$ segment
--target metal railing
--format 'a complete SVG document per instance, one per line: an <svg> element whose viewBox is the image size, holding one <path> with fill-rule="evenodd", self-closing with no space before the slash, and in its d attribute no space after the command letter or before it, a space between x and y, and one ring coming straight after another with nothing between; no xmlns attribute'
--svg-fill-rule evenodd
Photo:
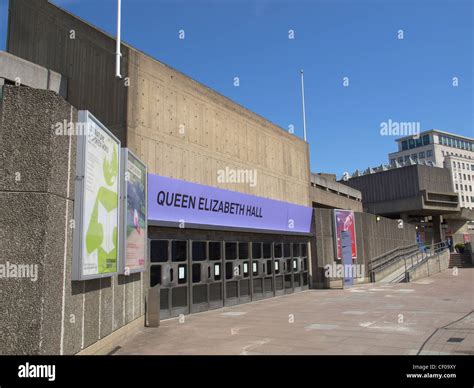
<svg viewBox="0 0 474 388"><path fill-rule="evenodd" d="M442 242L434 244L430 246L425 247L424 252L425 252L425 256L422 260L418 261L409 268L410 271L415 269L422 265L430 258L438 254L447 249L449 249L449 246L448 241L442 241ZM407 268L404 272L408 272Z"/></svg>
<svg viewBox="0 0 474 388"><path fill-rule="evenodd" d="M431 257L446 249L450 249L447 241L442 241L442 242L427 246L419 247L416 243L405 247L395 249L380 256L369 262L369 276L372 282L374 282L376 274L391 266L399 264L403 261L404 272L394 279L393 281L403 281L406 277L406 273L410 270L416 268L425 262Z"/></svg>
<svg viewBox="0 0 474 388"><path fill-rule="evenodd" d="M396 248L377 257L369 261L368 265L369 273L371 280L375 274L394 264L400 260L406 257L415 253L419 252L419 248L417 244L412 244L410 245Z"/></svg>

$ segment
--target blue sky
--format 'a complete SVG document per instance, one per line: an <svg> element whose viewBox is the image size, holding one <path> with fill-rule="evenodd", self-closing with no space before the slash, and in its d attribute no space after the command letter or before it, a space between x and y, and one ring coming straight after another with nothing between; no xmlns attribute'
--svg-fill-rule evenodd
<svg viewBox="0 0 474 388"><path fill-rule="evenodd" d="M307 122L312 171L341 174L387 162L387 154L395 150L395 137L380 135L380 124L390 119L397 122L419 122L422 130L434 128L474 137L473 80L474 1L470 0L279 0L273 1L123 0L123 38L126 42L208 86L284 128L294 124L297 136L303 137L299 70L304 68L305 78ZM53 0L57 4L114 35L116 0ZM5 50L7 0L0 0L0 49ZM460 86L452 87L452 77L458 77ZM234 77L240 77L240 87L234 87ZM349 87L343 87L343 77L349 77ZM185 30L185 40L178 39L178 32ZM288 39L288 30L294 30L294 39ZM404 39L397 39L398 30L403 30Z"/></svg>

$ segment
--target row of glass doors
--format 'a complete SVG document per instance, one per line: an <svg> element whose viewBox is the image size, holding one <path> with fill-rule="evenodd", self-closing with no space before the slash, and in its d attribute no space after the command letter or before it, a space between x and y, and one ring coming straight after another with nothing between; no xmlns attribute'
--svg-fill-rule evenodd
<svg viewBox="0 0 474 388"><path fill-rule="evenodd" d="M308 256L308 243L213 241L161 239L150 240L150 286L160 285L160 299L161 319L223 307L295 292L308 288L309 279Z"/></svg>

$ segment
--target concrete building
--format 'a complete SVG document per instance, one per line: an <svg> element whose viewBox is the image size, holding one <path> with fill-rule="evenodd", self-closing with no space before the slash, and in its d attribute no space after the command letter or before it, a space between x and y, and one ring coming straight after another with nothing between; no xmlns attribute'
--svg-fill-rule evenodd
<svg viewBox="0 0 474 388"><path fill-rule="evenodd" d="M110 336L124 336L137 325L144 324L145 297L152 286L160 289L159 309L162 319L299 291L312 287L331 286L322 273L323 266L337 261L333 207L354 210L357 236L357 263L367 265L376 255L415 243L415 228L410 225L400 231L396 221L360 213L360 192L343 186L327 176L310 175L308 144L274 124L179 72L126 44L122 45L122 79L115 79L115 40L105 33L45 0L10 0L7 53L0 54L1 99L0 104L0 156L4 168L0 188L0 250L4 253L0 263L29 264L38 266L38 282L20 281L11 286L3 279L1 285L2 311L9 311L9 320L1 322L0 354L72 354L111 344ZM77 137L70 133L59 136L51 129L58 123L78 124L78 111L88 110L125 146L148 165L148 205L158 205L157 188L180 196L206 193L216 201L232 205L248 201L255 210L250 221L238 222L227 212L225 217L197 215L187 209L153 213L148 208L148 267L146 272L87 280L73 280L71 273L74 239L74 207L81 197L75 198ZM237 175L248 179L230 179ZM312 206L327 208L313 210Z"/></svg>
<svg viewBox="0 0 474 388"><path fill-rule="evenodd" d="M474 209L474 193L473 189L474 183L474 161L462 156L449 155L444 157L443 167L448 169L451 171L451 175L454 191L458 193L458 199L461 208Z"/></svg>
<svg viewBox="0 0 474 388"><path fill-rule="evenodd" d="M318 174L312 173L311 176L311 184L310 197L313 207L316 208L344 209L362 212L362 196L360 191L351 188L336 181L336 175L319 173Z"/></svg>
<svg viewBox="0 0 474 388"><path fill-rule="evenodd" d="M442 215L456 214L460 211L458 197L453 188L450 171L446 169L424 165L412 162L412 164L401 167L394 166L375 169L369 169L363 174L356 174L340 182L362 192L364 210L370 213L402 220L426 228L427 236L423 239L429 245L433 239L436 243L447 238L442 231Z"/></svg>
<svg viewBox="0 0 474 388"><path fill-rule="evenodd" d="M474 183L474 139L469 137L454 134L437 130L430 130L421 133L417 136L408 136L397 139L398 151L389 154L389 159L390 165L395 165L395 163L403 164L410 161L421 161L437 167L446 168L450 169L455 192L459 194L459 201L460 207L464 207L470 209L474 208L472 186Z"/></svg>

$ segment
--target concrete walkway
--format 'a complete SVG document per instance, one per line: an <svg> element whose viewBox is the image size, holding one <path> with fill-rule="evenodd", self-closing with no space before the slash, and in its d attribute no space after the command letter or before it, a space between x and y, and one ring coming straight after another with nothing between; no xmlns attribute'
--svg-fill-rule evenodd
<svg viewBox="0 0 474 388"><path fill-rule="evenodd" d="M159 328L141 328L137 334L120 344L120 348L115 354L210 355L297 354L321 355L338 354L398 354L403 355L420 354L474 354L474 268L461 268L456 277L451 269L412 283L388 284L366 284L342 290L313 290L183 317L185 322L174 319L163 321Z"/></svg>

